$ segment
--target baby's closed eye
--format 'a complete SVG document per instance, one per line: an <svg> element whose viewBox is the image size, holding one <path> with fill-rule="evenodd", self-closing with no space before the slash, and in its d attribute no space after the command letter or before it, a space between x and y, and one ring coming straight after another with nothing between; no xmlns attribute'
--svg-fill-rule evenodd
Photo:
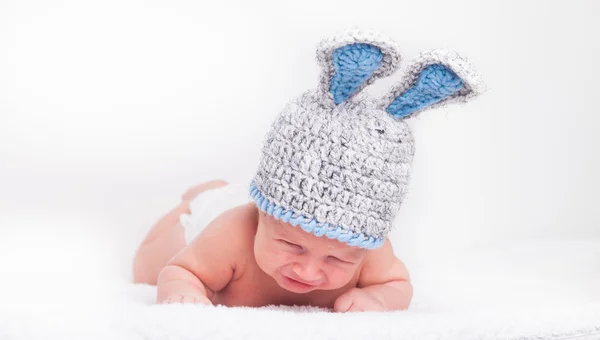
<svg viewBox="0 0 600 340"><path fill-rule="evenodd" d="M287 248L297 251L302 251L303 249L304 248L300 245L287 241L283 239L277 239L278 242Z"/></svg>
<svg viewBox="0 0 600 340"><path fill-rule="evenodd" d="M335 264L348 265L354 265L355 263L355 262L339 258L335 256L328 256L327 259L327 261L329 261Z"/></svg>

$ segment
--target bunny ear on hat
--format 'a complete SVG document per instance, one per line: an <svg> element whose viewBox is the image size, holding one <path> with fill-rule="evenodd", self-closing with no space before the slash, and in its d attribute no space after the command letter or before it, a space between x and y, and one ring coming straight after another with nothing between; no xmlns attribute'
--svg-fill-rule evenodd
<svg viewBox="0 0 600 340"><path fill-rule="evenodd" d="M381 107L396 118L413 117L424 110L431 109L451 103L458 102L467 102L485 91L485 85L481 77L474 67L456 53L443 50L432 50L424 52L413 62L407 68L403 81L395 85L381 100Z"/></svg>
<svg viewBox="0 0 600 340"><path fill-rule="evenodd" d="M324 97L331 103L338 105L351 98L377 79L388 76L394 73L398 67L401 59L397 46L393 41L373 32L361 30L355 28L338 35L322 40L317 49L317 61L322 69L319 87Z"/></svg>

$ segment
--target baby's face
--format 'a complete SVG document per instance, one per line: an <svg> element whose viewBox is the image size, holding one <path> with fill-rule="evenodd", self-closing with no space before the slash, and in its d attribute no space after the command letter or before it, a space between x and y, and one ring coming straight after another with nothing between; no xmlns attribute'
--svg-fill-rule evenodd
<svg viewBox="0 0 600 340"><path fill-rule="evenodd" d="M318 237L301 229L276 219L259 210L259 221L254 246L254 252L257 263L262 270L273 278L283 288L296 293L306 293L315 289L330 290L340 288L347 284L353 277L363 260L366 253L365 249L350 246L336 240L332 240L324 236Z"/></svg>

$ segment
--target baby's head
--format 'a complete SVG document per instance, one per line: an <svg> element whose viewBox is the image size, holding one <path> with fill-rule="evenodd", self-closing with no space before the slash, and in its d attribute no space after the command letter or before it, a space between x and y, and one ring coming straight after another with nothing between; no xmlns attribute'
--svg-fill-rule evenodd
<svg viewBox="0 0 600 340"><path fill-rule="evenodd" d="M321 42L317 51L317 59L322 69L319 86L290 101L274 122L264 144L258 169L250 187L250 194L262 212L255 247L260 266L278 280L292 279L306 283L297 289L335 289L348 282L358 267L366 249L374 249L383 245L405 195L409 180L412 160L415 149L413 136L405 120L425 110L454 102L464 102L483 92L483 84L477 72L463 59L455 53L439 50L425 52L409 66L403 80L378 99L371 98L361 91L377 79L391 75L396 71L401 59L396 44L373 33L354 29ZM265 253L272 257L266 261Z"/></svg>

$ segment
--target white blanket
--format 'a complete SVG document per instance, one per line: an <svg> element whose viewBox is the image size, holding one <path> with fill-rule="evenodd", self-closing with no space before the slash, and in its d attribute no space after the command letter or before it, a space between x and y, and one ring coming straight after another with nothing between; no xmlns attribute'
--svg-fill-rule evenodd
<svg viewBox="0 0 600 340"><path fill-rule="evenodd" d="M454 254L411 270L415 291L413 303L408 311L388 313L337 314L324 310L296 307L234 308L185 305L154 305L155 287L129 284L130 259L115 251L123 243L111 234L104 238L65 227L52 229L47 221L36 221L48 227L35 232L38 238L32 239L26 227L21 235L13 233L0 239L0 265L4 272L0 286L3 297L0 303L0 339L363 339L600 339L600 240L582 240L526 243ZM135 245L127 239L130 256Z"/></svg>
<svg viewBox="0 0 600 340"><path fill-rule="evenodd" d="M416 306L409 311L388 313L335 314L327 311L303 307L267 307L259 309L241 308L214 308L185 305L161 306L150 306L155 292L154 288L138 286L131 289L133 298L125 308L131 317L121 317L113 324L115 333L147 339L432 339L563 339L574 337L581 339L600 339L600 304L594 303L536 306L516 305L512 308L498 309L476 309L460 312L440 311Z"/></svg>

